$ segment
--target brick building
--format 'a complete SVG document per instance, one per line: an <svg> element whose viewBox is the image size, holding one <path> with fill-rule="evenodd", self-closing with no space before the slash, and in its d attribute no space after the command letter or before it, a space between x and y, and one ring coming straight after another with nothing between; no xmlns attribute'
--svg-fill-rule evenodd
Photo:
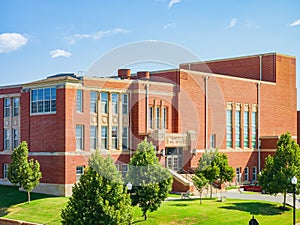
<svg viewBox="0 0 300 225"><path fill-rule="evenodd" d="M156 146L157 155L161 164L171 169L174 179L173 190L184 191L191 188L191 183L179 173L191 171L195 168L202 153L207 149L216 149L228 155L230 165L236 169L236 182L250 182L256 179L259 172L263 166L265 157L274 152L276 143L280 134L290 130L292 136L297 137L296 82L296 66L294 57L273 53L234 58L181 64L178 69L165 71L131 73L129 69L119 69L117 77L104 78L79 76L72 74L60 74L30 83L0 87L0 104L3 108L0 113L0 184L9 184L7 177L7 166L10 162L10 153L22 140L27 141L31 156L40 162L43 178L35 191L60 195L70 195L72 186L81 175L91 153L98 149L103 154L110 154L119 170L125 175L128 169L128 163L138 143L146 137Z"/></svg>

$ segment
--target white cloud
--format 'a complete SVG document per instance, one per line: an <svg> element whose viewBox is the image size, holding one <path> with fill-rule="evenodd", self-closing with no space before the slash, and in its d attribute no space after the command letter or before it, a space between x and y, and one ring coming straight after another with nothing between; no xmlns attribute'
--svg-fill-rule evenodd
<svg viewBox="0 0 300 225"><path fill-rule="evenodd" d="M83 39L88 39L97 40L101 39L106 36L111 35L117 34L121 34L130 32L131 31L120 28L116 28L112 30L100 31L94 33L80 34L75 34L71 36L65 38L69 41L69 44L75 44L78 40Z"/></svg>
<svg viewBox="0 0 300 225"><path fill-rule="evenodd" d="M163 28L165 29L172 28L176 27L176 25L173 21L173 23L169 23L164 25Z"/></svg>
<svg viewBox="0 0 300 225"><path fill-rule="evenodd" d="M297 20L292 23L288 25L291 26L291 27L300 25L300 19Z"/></svg>
<svg viewBox="0 0 300 225"><path fill-rule="evenodd" d="M169 3L169 7L170 9L173 5L178 3L182 1L180 0L171 0Z"/></svg>
<svg viewBox="0 0 300 225"><path fill-rule="evenodd" d="M62 57L70 57L72 54L69 52L61 49L58 49L50 51L51 58Z"/></svg>
<svg viewBox="0 0 300 225"><path fill-rule="evenodd" d="M26 37L20 34L16 33L3 33L1 34L0 35L0 53L6 53L17 50L18 49L25 45L27 45L26 44L28 40Z"/></svg>
<svg viewBox="0 0 300 225"><path fill-rule="evenodd" d="M236 18L232 18L228 26L227 25L227 29L231 29L232 28L236 25L238 20Z"/></svg>

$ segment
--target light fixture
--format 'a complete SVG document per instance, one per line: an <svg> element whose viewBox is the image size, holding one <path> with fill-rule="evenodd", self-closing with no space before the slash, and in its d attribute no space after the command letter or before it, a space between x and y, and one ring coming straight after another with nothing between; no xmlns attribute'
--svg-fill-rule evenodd
<svg viewBox="0 0 300 225"><path fill-rule="evenodd" d="M128 191L131 191L132 189L132 185L130 181L129 181L126 186Z"/></svg>
<svg viewBox="0 0 300 225"><path fill-rule="evenodd" d="M291 183L294 185L298 184L297 183L297 179L294 175L291 180Z"/></svg>

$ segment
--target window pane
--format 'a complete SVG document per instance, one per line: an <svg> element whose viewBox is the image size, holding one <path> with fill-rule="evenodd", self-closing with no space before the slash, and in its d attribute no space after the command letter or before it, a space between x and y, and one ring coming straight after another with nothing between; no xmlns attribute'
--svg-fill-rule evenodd
<svg viewBox="0 0 300 225"><path fill-rule="evenodd" d="M128 114L128 95L126 94L122 94L122 113L124 114Z"/></svg>
<svg viewBox="0 0 300 225"><path fill-rule="evenodd" d="M127 150L128 148L128 127L123 127L122 134L122 148L123 150Z"/></svg>
<svg viewBox="0 0 300 225"><path fill-rule="evenodd" d="M90 94L90 112L95 113L97 112L97 92L91 91Z"/></svg>
<svg viewBox="0 0 300 225"><path fill-rule="evenodd" d="M101 129L101 145L102 149L108 149L107 146L107 136L108 130L106 126L102 126Z"/></svg>
<svg viewBox="0 0 300 225"><path fill-rule="evenodd" d="M13 129L13 148L14 150L17 146L18 148L19 142L19 130L17 129Z"/></svg>
<svg viewBox="0 0 300 225"><path fill-rule="evenodd" d="M83 150L83 126L81 125L77 125L76 128L76 149L81 150Z"/></svg>
<svg viewBox="0 0 300 225"><path fill-rule="evenodd" d="M118 127L114 126L112 128L112 148L114 149L118 149Z"/></svg>
<svg viewBox="0 0 300 225"><path fill-rule="evenodd" d="M237 148L240 148L241 146L240 133L241 119L241 115L240 111L236 111L235 114L235 144Z"/></svg>
<svg viewBox="0 0 300 225"><path fill-rule="evenodd" d="M11 99L9 98L5 98L4 101L4 117L10 117L10 113L11 103Z"/></svg>
<svg viewBox="0 0 300 225"><path fill-rule="evenodd" d="M95 126L91 126L90 129L90 148L92 149L96 149L97 147L97 127Z"/></svg>
<svg viewBox="0 0 300 225"><path fill-rule="evenodd" d="M257 148L257 141L256 126L256 112L252 112L252 130L251 128L252 132L252 148Z"/></svg>
<svg viewBox="0 0 300 225"><path fill-rule="evenodd" d="M31 113L43 113L56 112L56 89L55 87L53 88L43 88L39 89L31 90ZM13 109L14 113L14 116L19 114L19 98L15 98L16 100L15 99L13 103L14 105Z"/></svg>
<svg viewBox="0 0 300 225"><path fill-rule="evenodd" d="M101 92L101 113L108 113L108 93L104 92Z"/></svg>
<svg viewBox="0 0 300 225"><path fill-rule="evenodd" d="M229 148L233 147L232 146L232 110L227 110L226 113L226 146Z"/></svg>
<svg viewBox="0 0 300 225"><path fill-rule="evenodd" d="M13 98L13 116L19 116L19 103L20 99L16 97L17 98Z"/></svg>
<svg viewBox="0 0 300 225"><path fill-rule="evenodd" d="M149 110L149 121L148 119L149 123L149 128L152 129L153 129L153 117L154 107L150 107Z"/></svg>
<svg viewBox="0 0 300 225"><path fill-rule="evenodd" d="M113 114L117 114L118 112L118 102L119 94L114 93L110 96L112 96L112 112Z"/></svg>
<svg viewBox="0 0 300 225"><path fill-rule="evenodd" d="M160 129L160 107L156 107L156 128L159 129Z"/></svg>
<svg viewBox="0 0 300 225"><path fill-rule="evenodd" d="M51 89L49 88L45 88L44 91L44 100L50 100L51 96Z"/></svg>
<svg viewBox="0 0 300 225"><path fill-rule="evenodd" d="M10 150L10 130L8 129L4 129L4 150Z"/></svg>
<svg viewBox="0 0 300 225"><path fill-rule="evenodd" d="M77 90L76 104L76 108L77 112L82 112L82 90Z"/></svg>

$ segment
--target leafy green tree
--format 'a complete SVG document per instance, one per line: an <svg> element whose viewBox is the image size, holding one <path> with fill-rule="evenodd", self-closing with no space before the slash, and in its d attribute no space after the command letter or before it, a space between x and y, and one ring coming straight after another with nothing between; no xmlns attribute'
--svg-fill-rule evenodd
<svg viewBox="0 0 300 225"><path fill-rule="evenodd" d="M80 177L80 181L73 186L73 193L68 202L66 207L62 211L61 215L62 219L62 224L67 225L91 224L104 225L109 225L130 224L132 217L132 211L130 197L122 182L120 173L117 170L110 157L104 158L97 152L92 155L89 161L89 166L85 171L85 173Z"/></svg>
<svg viewBox="0 0 300 225"><path fill-rule="evenodd" d="M269 155L266 159L265 167L262 171L260 176L258 177L259 181L262 186L263 190L270 194L274 194L283 193L284 198L283 203L284 209L286 205L286 194L293 191L293 187L291 183L291 177L296 176L299 180L300 176L300 151L299 147L296 143L292 138L289 132L286 133L281 135L277 143L276 153L272 156ZM300 187L299 182L296 186Z"/></svg>
<svg viewBox="0 0 300 225"><path fill-rule="evenodd" d="M212 185L214 181L218 181L221 185L223 183L232 181L235 175L234 170L231 166L228 165L228 159L227 155L220 153L216 150L214 151L210 150L206 150L205 152L199 160L197 169L196 170L196 175L205 177L208 181L210 185L210 198L212 198Z"/></svg>
<svg viewBox="0 0 300 225"><path fill-rule="evenodd" d="M40 166L38 161L36 160L30 159L28 162L28 148L27 144L24 140L13 152L11 156L11 163L8 168L8 178L11 183L20 185L20 187L27 191L28 197L28 202L30 202L30 192L38 185L40 180L42 176L42 174L40 171Z"/></svg>
<svg viewBox="0 0 300 225"><path fill-rule="evenodd" d="M203 191L207 188L208 184L208 180L202 175L204 174L199 173L197 174L192 178L194 185L199 192L200 194L200 204L202 204L202 197Z"/></svg>
<svg viewBox="0 0 300 225"><path fill-rule="evenodd" d="M172 182L172 178L170 172L159 163L156 155L154 146L145 139L145 140L138 144L137 149L129 164L129 169L125 181L126 183L130 182L133 186L131 192L132 205L137 205L141 208L145 221L147 218L147 211L151 212L157 210L160 206L162 202L167 196L171 188Z"/></svg>

